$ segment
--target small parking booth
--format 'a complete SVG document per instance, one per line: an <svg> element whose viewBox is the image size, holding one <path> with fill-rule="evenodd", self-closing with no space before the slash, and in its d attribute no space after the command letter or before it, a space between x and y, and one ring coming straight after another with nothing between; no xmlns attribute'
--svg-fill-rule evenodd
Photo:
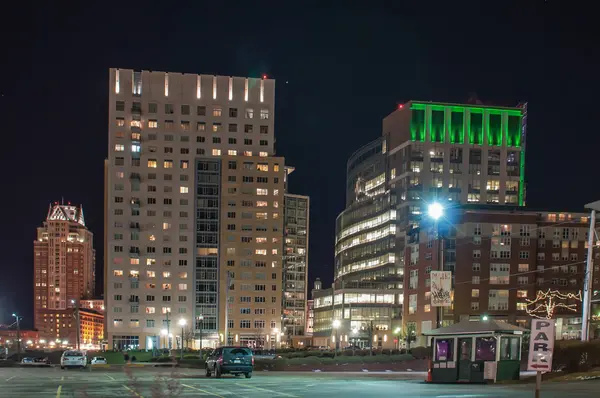
<svg viewBox="0 0 600 398"><path fill-rule="evenodd" d="M521 347L523 335L527 330L502 321L492 320L482 321L465 321L445 327L432 330L424 335L431 337L433 352L431 367L431 382L438 383L481 383L505 380L518 380L520 375Z"/></svg>

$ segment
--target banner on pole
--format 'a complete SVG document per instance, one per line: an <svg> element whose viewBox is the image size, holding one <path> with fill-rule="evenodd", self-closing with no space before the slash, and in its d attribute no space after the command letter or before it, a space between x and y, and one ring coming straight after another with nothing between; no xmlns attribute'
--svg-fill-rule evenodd
<svg viewBox="0 0 600 398"><path fill-rule="evenodd" d="M452 273L449 271L431 271L430 275L431 283L431 306L436 307L450 307L452 303L451 304Z"/></svg>
<svg viewBox="0 0 600 398"><path fill-rule="evenodd" d="M551 371L555 337L555 321L550 319L532 319L529 354L528 361L528 371Z"/></svg>

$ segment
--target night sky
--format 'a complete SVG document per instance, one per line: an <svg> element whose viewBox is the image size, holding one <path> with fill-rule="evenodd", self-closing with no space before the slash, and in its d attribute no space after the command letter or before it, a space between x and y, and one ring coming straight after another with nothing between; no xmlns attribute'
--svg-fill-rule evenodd
<svg viewBox="0 0 600 398"><path fill-rule="evenodd" d="M0 68L0 132L2 136L2 177L0 247L0 323L6 323L15 309L24 315L24 327L32 325L33 240L50 202L62 199L83 205L88 227L94 232L99 278L103 261L103 161L107 154L108 68L113 67L178 72L260 77L264 72L276 80L276 151L297 169L291 177L291 192L311 196L309 280L321 277L327 285L331 284L335 218L344 207L345 166L349 154L381 134L381 119L409 99L463 102L474 92L485 102L510 106L524 100L529 102L526 181L529 207L581 211L584 204L600 198L597 172L600 131L596 131L599 114L592 97L598 93L599 49L593 11L578 7L576 1L503 1L475 2L428 2L422 9L407 7L408 2L395 1L392 7L331 8L313 7L290 9L269 7L269 2L247 2L214 8L199 1L189 8L174 6L180 2L135 2L137 7L109 1L104 8L96 8L88 2L56 2L3 11Z"/></svg>

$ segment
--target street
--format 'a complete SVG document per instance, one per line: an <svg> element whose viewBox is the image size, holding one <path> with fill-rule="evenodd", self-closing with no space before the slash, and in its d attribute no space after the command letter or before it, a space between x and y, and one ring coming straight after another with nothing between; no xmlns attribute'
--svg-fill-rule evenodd
<svg viewBox="0 0 600 398"><path fill-rule="evenodd" d="M533 393L533 384L508 385L436 385L423 383L421 377L402 374L376 374L257 372L252 379L236 378L227 375L220 379L206 379L198 369L133 368L123 369L65 370L57 368L0 368L0 397L50 397L54 398L69 397L142 397L150 398L167 397L239 397L243 398L268 397L308 397L312 398L341 396L345 398L394 397L398 396L444 398L531 398ZM564 397L567 393L570 398L596 396L600 388L600 380L568 383L548 383L543 386L542 398Z"/></svg>

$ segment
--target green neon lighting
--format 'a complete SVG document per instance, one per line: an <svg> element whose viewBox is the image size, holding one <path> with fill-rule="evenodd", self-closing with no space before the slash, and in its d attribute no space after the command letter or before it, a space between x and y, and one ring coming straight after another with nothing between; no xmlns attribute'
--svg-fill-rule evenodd
<svg viewBox="0 0 600 398"><path fill-rule="evenodd" d="M422 142L425 141L425 108L421 109L411 109L411 113L412 113L410 129L411 133L411 141L418 141Z"/></svg>
<svg viewBox="0 0 600 398"><path fill-rule="evenodd" d="M464 112L452 111L450 118L450 142L454 144L464 144Z"/></svg>
<svg viewBox="0 0 600 398"><path fill-rule="evenodd" d="M441 110L432 110L431 115L430 123L431 141L434 142L443 143L445 140L445 113L443 109Z"/></svg>
<svg viewBox="0 0 600 398"><path fill-rule="evenodd" d="M425 103L413 102L411 105L411 109L424 109L428 106L433 110L442 110L449 109L452 111L463 112L467 109L471 111L483 113L483 112L496 113L500 114L505 113L509 115L519 116L523 115L521 109L498 107L484 107L480 106L458 105L454 104L434 103Z"/></svg>
<svg viewBox="0 0 600 398"><path fill-rule="evenodd" d="M521 147L521 140L522 116L514 116L508 115L507 132L507 146L512 147Z"/></svg>
<svg viewBox="0 0 600 398"><path fill-rule="evenodd" d="M472 109L470 114L469 133L469 144L479 145L483 145L483 114L481 113L475 112L474 113Z"/></svg>
<svg viewBox="0 0 600 398"><path fill-rule="evenodd" d="M493 146L502 146L502 114L490 114L488 120L488 145Z"/></svg>

